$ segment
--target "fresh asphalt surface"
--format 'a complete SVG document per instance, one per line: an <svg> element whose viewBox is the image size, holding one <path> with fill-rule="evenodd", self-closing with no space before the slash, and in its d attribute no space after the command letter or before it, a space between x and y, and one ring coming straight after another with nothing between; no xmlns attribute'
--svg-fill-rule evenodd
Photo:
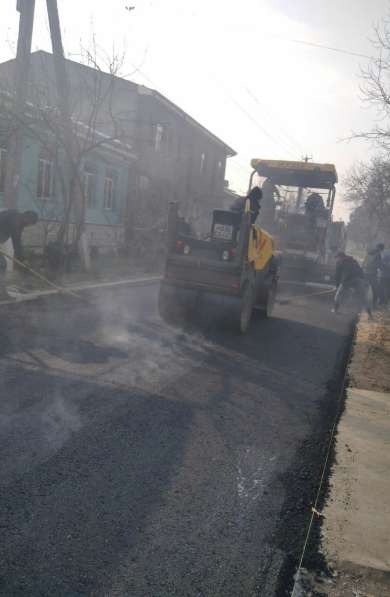
<svg viewBox="0 0 390 597"><path fill-rule="evenodd" d="M161 322L156 311L157 284L140 287L95 291L93 307L71 298L56 297L12 307L1 315L0 499L0 596L53 596L212 597L269 596L286 594L300 552L319 473L318 468L326 444L329 421L335 412L337 380L351 332L351 318L331 315L328 303L302 298L295 304L277 306L273 319L255 322L248 336L239 336L227 328L176 329Z"/></svg>

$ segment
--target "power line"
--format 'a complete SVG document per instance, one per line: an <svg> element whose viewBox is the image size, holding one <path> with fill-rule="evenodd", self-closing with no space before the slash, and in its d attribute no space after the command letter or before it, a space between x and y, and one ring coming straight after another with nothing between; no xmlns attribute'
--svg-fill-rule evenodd
<svg viewBox="0 0 390 597"><path fill-rule="evenodd" d="M230 99L247 117L251 121L255 124L262 133L274 143L286 151L291 157L296 157L288 147L283 144L278 140L262 125L231 95L228 95Z"/></svg>
<svg viewBox="0 0 390 597"><path fill-rule="evenodd" d="M287 146L282 143L275 137L246 110L226 89L214 75L214 80L219 86L230 100L245 114L247 118L253 122L259 129L262 133L266 135L273 143L277 145L287 152L290 156L295 158L296 156ZM132 64L136 71L153 85L155 84L142 69ZM243 169L243 166L240 167Z"/></svg>
<svg viewBox="0 0 390 597"><path fill-rule="evenodd" d="M229 164L231 167L235 167L239 169L243 172L245 172L248 176L250 172L250 168L247 164L247 166L244 166L243 162L238 161L235 157L234 157L229 160Z"/></svg>
<svg viewBox="0 0 390 597"><path fill-rule="evenodd" d="M287 42L305 45L321 49L325 49L331 51L347 55L364 58L371 59L372 57L365 54L328 45L304 40L290 38L286 38L279 35L263 34L264 37L275 38ZM199 20L199 15L195 13L191 13L191 17Z"/></svg>
<svg viewBox="0 0 390 597"><path fill-rule="evenodd" d="M284 136L286 140L289 144L290 146L295 148L297 146L302 147L301 143L296 139L293 138L293 136L285 131L283 132L282 130L282 136ZM264 106L253 92L247 87L245 87L245 90L250 96L262 109L267 111L268 110L267 106Z"/></svg>
<svg viewBox="0 0 390 597"><path fill-rule="evenodd" d="M277 139L261 124L234 98L220 82L216 77L214 79L218 84L224 92L229 99L246 115L246 117L256 125L262 133L277 145L283 148L291 157L297 157L288 148Z"/></svg>
<svg viewBox="0 0 390 597"><path fill-rule="evenodd" d="M352 56L364 58L371 59L371 57L365 54L360 53L347 50L335 47L308 41L295 39L281 38L279 36L275 36L284 41L313 47L327 50Z"/></svg>

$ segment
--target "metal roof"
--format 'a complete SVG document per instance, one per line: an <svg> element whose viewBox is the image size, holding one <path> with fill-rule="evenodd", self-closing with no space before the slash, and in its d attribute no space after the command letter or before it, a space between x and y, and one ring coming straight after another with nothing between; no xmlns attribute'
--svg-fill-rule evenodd
<svg viewBox="0 0 390 597"><path fill-rule="evenodd" d="M287 161L256 159L252 159L251 164L252 168L261 176L271 179L274 184L278 185L298 187L308 187L320 189L331 189L338 180L336 169L333 164L323 164L311 162L299 161Z"/></svg>

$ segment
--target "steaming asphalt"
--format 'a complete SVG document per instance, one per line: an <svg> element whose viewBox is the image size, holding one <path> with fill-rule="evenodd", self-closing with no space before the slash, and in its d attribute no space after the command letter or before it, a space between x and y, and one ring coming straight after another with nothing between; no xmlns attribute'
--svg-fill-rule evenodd
<svg viewBox="0 0 390 597"><path fill-rule="evenodd" d="M96 308L70 299L54 298L17 307L1 317L1 406L0 595L31 596L231 597L285 594L281 587L291 580L291 569L303 542L303 534L318 476L316 454L325 443L327 419L335 410L335 399L325 394L335 380L337 366L347 347L351 321L347 317L331 315L328 304L303 299L296 305L278 306L272 320L256 322L248 336L240 337L227 330L182 331L165 325L156 314L157 285L101 291L94 296ZM308 446L309 455L302 455L302 446Z"/></svg>

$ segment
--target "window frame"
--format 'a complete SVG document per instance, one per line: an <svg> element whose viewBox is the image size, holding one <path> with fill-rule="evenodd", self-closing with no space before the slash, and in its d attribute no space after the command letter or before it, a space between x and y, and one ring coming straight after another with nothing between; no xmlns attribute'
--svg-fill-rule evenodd
<svg viewBox="0 0 390 597"><path fill-rule="evenodd" d="M164 135L165 130L163 125L160 123L156 123L154 126L153 145L154 151L157 152L161 152L162 150Z"/></svg>
<svg viewBox="0 0 390 597"><path fill-rule="evenodd" d="M37 192L37 198L40 200L48 201L52 199L53 185L54 174L53 176L54 165L53 161L40 155L38 162ZM41 165L43 167L41 170Z"/></svg>
<svg viewBox="0 0 390 597"><path fill-rule="evenodd" d="M106 171L104 180L103 199L103 209L107 211L114 211L116 206L116 200L118 180L118 172L112 169L106 170ZM109 200L107 200L107 186L108 182L111 189Z"/></svg>
<svg viewBox="0 0 390 597"><path fill-rule="evenodd" d="M96 208L96 170L93 165L88 162L84 164L83 173L83 195L86 208Z"/></svg>
<svg viewBox="0 0 390 597"><path fill-rule="evenodd" d="M205 174L206 170L206 153L203 151L201 154L199 171L201 175Z"/></svg>

